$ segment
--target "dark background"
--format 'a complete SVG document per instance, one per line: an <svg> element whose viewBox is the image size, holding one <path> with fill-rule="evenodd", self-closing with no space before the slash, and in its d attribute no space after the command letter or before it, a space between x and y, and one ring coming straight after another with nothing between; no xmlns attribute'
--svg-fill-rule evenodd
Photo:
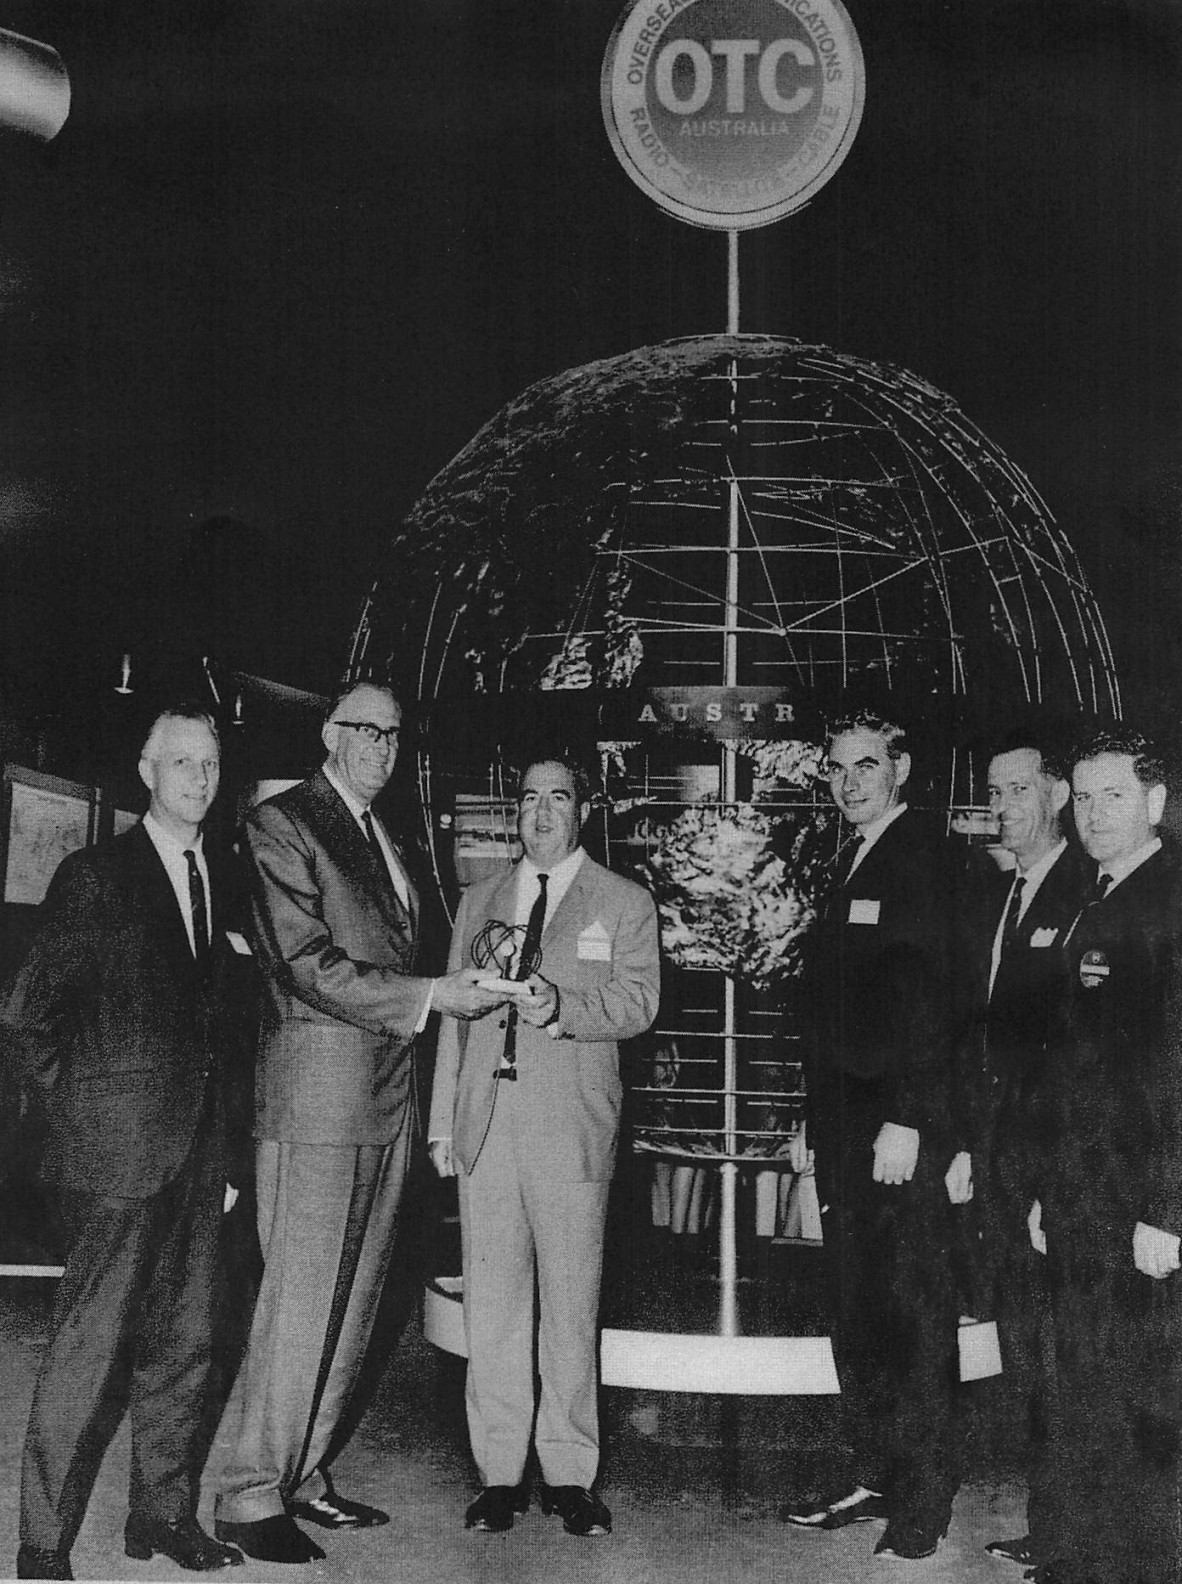
<svg viewBox="0 0 1182 1584"><path fill-rule="evenodd" d="M610 149L599 110L600 59L619 10L616 0L132 0L0 0L0 25L52 43L68 64L75 98L65 129L51 145L0 133L0 714L22 723L106 717L122 651L162 673L192 652L309 689L332 689L386 536L431 477L506 400L549 373L670 336L725 329L725 236L672 221L630 183ZM1129 707L1172 722L1179 657L1182 333L1182 8L1176 1L846 0L866 58L863 126L843 167L803 212L741 239L742 329L787 334L906 366L944 390L1027 473L1081 554L1109 625Z"/></svg>

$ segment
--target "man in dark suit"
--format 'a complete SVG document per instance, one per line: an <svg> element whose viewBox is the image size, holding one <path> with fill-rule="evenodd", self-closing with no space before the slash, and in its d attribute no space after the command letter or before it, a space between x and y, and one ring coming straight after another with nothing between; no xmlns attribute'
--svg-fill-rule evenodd
<svg viewBox="0 0 1182 1584"><path fill-rule="evenodd" d="M1090 878L1087 856L1063 836L1060 816L1071 793L1065 767L1034 731L1019 729L1001 744L988 765L988 800L998 823L998 845L1013 856L1014 868L1001 873L994 867L961 915L965 928L960 971L969 988L969 1024L959 1049L957 1111L959 1148L946 1177L951 1200L962 1205L975 1197L975 1295L997 1321L1003 1366L1001 1385L1022 1437L1030 1439L1032 1452L1027 1535L988 1544L989 1554L1031 1566L1054 1551L1059 1505L1045 1451L1056 1398L1049 1302L1041 1259L1031 1248L1027 1227L1038 1148L1030 1127L1065 984L1064 942L1082 904Z"/></svg>
<svg viewBox="0 0 1182 1584"><path fill-rule="evenodd" d="M261 1560L300 1564L325 1555L294 1521L297 1516L332 1531L388 1522L387 1513L336 1493L328 1468L341 1446L334 1434L348 1410L364 1357L390 1257L414 1121L412 1043L432 1010L462 1019L496 1006L498 998L479 988L474 967L433 980L415 974L419 904L402 852L370 808L394 770L402 710L388 689L364 682L344 693L329 710L321 735L329 757L319 773L252 810L245 829L253 873L255 947L269 988L257 1069L256 1170L259 1230L264 1270L247 1352L227 1414L234 1442L217 1501L216 1533Z"/></svg>
<svg viewBox="0 0 1182 1584"><path fill-rule="evenodd" d="M3 1009L3 1024L14 1036L27 1078L45 1087L50 1121L44 1169L57 1192L69 1246L36 1386L22 1463L19 1577L71 1578L70 1555L106 1445L129 1404L132 1430L131 1486L125 1540L127 1555L146 1560L158 1551L188 1569L211 1570L242 1561L237 1552L204 1534L196 1519L200 1475L212 1438L215 1309L219 1288L218 1238L227 1183L221 1069L232 1044L224 993L231 951L225 935L230 879L214 854L205 851L200 828L218 788L220 757L214 722L200 709L181 707L156 719L138 765L151 800L143 822L110 842L69 856L53 876L46 919Z"/></svg>
<svg viewBox="0 0 1182 1584"><path fill-rule="evenodd" d="M853 1452L849 1475L830 1499L808 1500L783 1512L787 1522L829 1529L870 1518L888 1518L876 1553L911 1559L931 1555L947 1527L957 1480L951 1412L957 1376L957 1309L949 1249L950 1209L943 1179L951 1154L950 1102L951 1048L947 946L952 924L950 863L945 844L903 800L912 764L901 726L863 711L836 722L828 741L829 789L850 833L810 940L803 989L808 1140L814 1147L825 1246L834 1292L832 1341L841 1389L844 1432ZM804 1137L800 1137L794 1163L803 1168Z"/></svg>
<svg viewBox="0 0 1182 1584"><path fill-rule="evenodd" d="M606 1210L622 1104L617 1041L644 1033L656 1015L660 991L656 909L648 892L595 863L578 843L590 807L585 777L573 760L557 758L528 765L519 785L519 832L526 853L515 869L473 884L461 900L452 939L451 969L471 960L473 944L491 922L518 927L523 938L516 977L522 984L506 1012L465 1025L443 1018L429 1129L432 1158L441 1176L458 1172L468 1370L466 1396L471 1448L484 1488L465 1513L468 1528L506 1530L529 1503L522 1485L532 1435L543 1474L543 1510L560 1514L567 1533L584 1536L610 1532L610 1513L592 1489L598 1469L597 1322ZM541 1392L535 1397L535 1333Z"/></svg>
<svg viewBox="0 0 1182 1584"><path fill-rule="evenodd" d="M1046 1253L1054 1317L1060 1404L1052 1453L1065 1506L1054 1555L1035 1572L1042 1584L1166 1584L1182 1576L1182 1541L1178 1518L1182 1402L1178 1361L1182 1337L1179 1290L1179 1056L1177 1027L1182 890L1177 859L1157 834L1166 799L1164 768L1156 749L1136 733L1101 734L1078 751L1072 773L1073 807L1082 845L1093 862L1094 889L1067 940L1068 990L1061 1037L1054 1044L1039 1112L1038 1199L1029 1218L1032 1242Z"/></svg>

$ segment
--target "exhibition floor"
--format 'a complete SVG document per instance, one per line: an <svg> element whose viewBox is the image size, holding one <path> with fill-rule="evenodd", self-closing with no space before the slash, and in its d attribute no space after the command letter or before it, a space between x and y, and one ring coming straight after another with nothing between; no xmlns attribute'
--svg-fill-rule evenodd
<svg viewBox="0 0 1182 1584"><path fill-rule="evenodd" d="M366 1416L337 1466L339 1485L347 1494L392 1510L390 1526L361 1533L324 1536L326 1561L299 1569L255 1563L233 1571L236 1584L297 1578L312 1584L380 1579L419 1584L501 1584L710 1584L782 1579L787 1584L841 1584L906 1579L942 1584L1018 1581L1022 1570L992 1561L982 1553L985 1540L1021 1532L1023 1509L1021 1484L978 1467L958 1498L952 1528L936 1557L918 1564L872 1559L881 1524L860 1525L832 1535L791 1530L776 1519L783 1492L823 1465L833 1402L828 1399L757 1400L656 1399L655 1394L605 1391L606 1465L602 1491L614 1514L615 1533L606 1539L574 1540L535 1506L507 1536L465 1532L461 1515L472 1490L462 1415L462 1364L424 1342L417 1320L391 1310L385 1335L396 1338ZM0 1280L0 1378L6 1411L0 1419L0 1574L12 1568L16 1548L20 1448L52 1290L48 1280ZM107 1458L72 1560L79 1579L180 1579L182 1571L163 1559L138 1564L123 1556L122 1527L126 1514L128 1435L124 1424ZM210 1520L211 1494L205 1490L200 1516ZM224 1450L216 1446L209 1466L212 1475Z"/></svg>

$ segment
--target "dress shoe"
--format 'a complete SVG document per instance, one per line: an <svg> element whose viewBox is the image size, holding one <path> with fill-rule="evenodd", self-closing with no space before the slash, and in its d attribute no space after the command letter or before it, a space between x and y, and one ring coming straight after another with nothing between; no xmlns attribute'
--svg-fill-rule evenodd
<svg viewBox="0 0 1182 1584"><path fill-rule="evenodd" d="M808 1501L781 1509L780 1520L797 1526L834 1530L856 1523L885 1518L887 1514L886 1503L881 1493L864 1486L859 1486L851 1491L845 1491L827 1500Z"/></svg>
<svg viewBox="0 0 1182 1584"><path fill-rule="evenodd" d="M901 1560L920 1560L935 1555L941 1535L937 1531L904 1521L891 1521L888 1525L875 1548L874 1555Z"/></svg>
<svg viewBox="0 0 1182 1584"><path fill-rule="evenodd" d="M605 1505L587 1489L575 1486L543 1486L540 1495L542 1509L547 1514L557 1513L562 1519L564 1530L568 1533L579 1536L598 1536L611 1534L611 1515Z"/></svg>
<svg viewBox="0 0 1182 1584"><path fill-rule="evenodd" d="M474 1501L469 1505L465 1513L465 1527L487 1532L503 1532L512 1528L515 1514L522 1514L527 1511L529 1503L528 1491L521 1485L514 1486L492 1485L484 1488Z"/></svg>
<svg viewBox="0 0 1182 1584"><path fill-rule="evenodd" d="M986 1545L984 1549L986 1554L998 1560L1010 1561L1028 1568L1033 1568L1040 1560L1040 1555L1032 1546L1031 1538L1029 1534L1012 1539L995 1541Z"/></svg>
<svg viewBox="0 0 1182 1584"><path fill-rule="evenodd" d="M260 1520L241 1522L215 1520L215 1533L219 1540L231 1542L248 1555L262 1561L296 1564L323 1559L326 1553L308 1537L288 1515L276 1515Z"/></svg>
<svg viewBox="0 0 1182 1584"><path fill-rule="evenodd" d="M132 1513L126 1522L124 1538L126 1555L137 1560L149 1560L158 1553L169 1557L181 1567L193 1571L210 1571L241 1564L244 1558L232 1547L220 1543L204 1532L192 1516L170 1521L145 1518Z"/></svg>
<svg viewBox="0 0 1182 1584"><path fill-rule="evenodd" d="M16 1578L22 1579L72 1580L74 1576L71 1571L69 1551L45 1549L21 1543L18 1550L16 1566Z"/></svg>
<svg viewBox="0 0 1182 1584"><path fill-rule="evenodd" d="M334 1492L320 1497L291 1502L288 1507L289 1515L330 1529L379 1527L390 1522L389 1514L377 1508L340 1496Z"/></svg>

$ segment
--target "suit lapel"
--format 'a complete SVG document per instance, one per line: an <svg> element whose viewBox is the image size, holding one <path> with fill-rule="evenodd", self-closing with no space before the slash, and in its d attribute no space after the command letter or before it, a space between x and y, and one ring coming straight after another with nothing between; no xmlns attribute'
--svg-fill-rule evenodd
<svg viewBox="0 0 1182 1584"><path fill-rule="evenodd" d="M127 834L128 871L131 882L139 894L146 920L151 920L152 927L146 931L149 938L155 939L164 955L172 961L180 977L185 981L196 982L196 965L177 897L165 868L153 843L141 824Z"/></svg>
<svg viewBox="0 0 1182 1584"><path fill-rule="evenodd" d="M343 800L320 770L307 781L310 820L326 850L344 871L351 885L376 902L394 930L401 935L410 937L412 920L398 897L387 871Z"/></svg>

